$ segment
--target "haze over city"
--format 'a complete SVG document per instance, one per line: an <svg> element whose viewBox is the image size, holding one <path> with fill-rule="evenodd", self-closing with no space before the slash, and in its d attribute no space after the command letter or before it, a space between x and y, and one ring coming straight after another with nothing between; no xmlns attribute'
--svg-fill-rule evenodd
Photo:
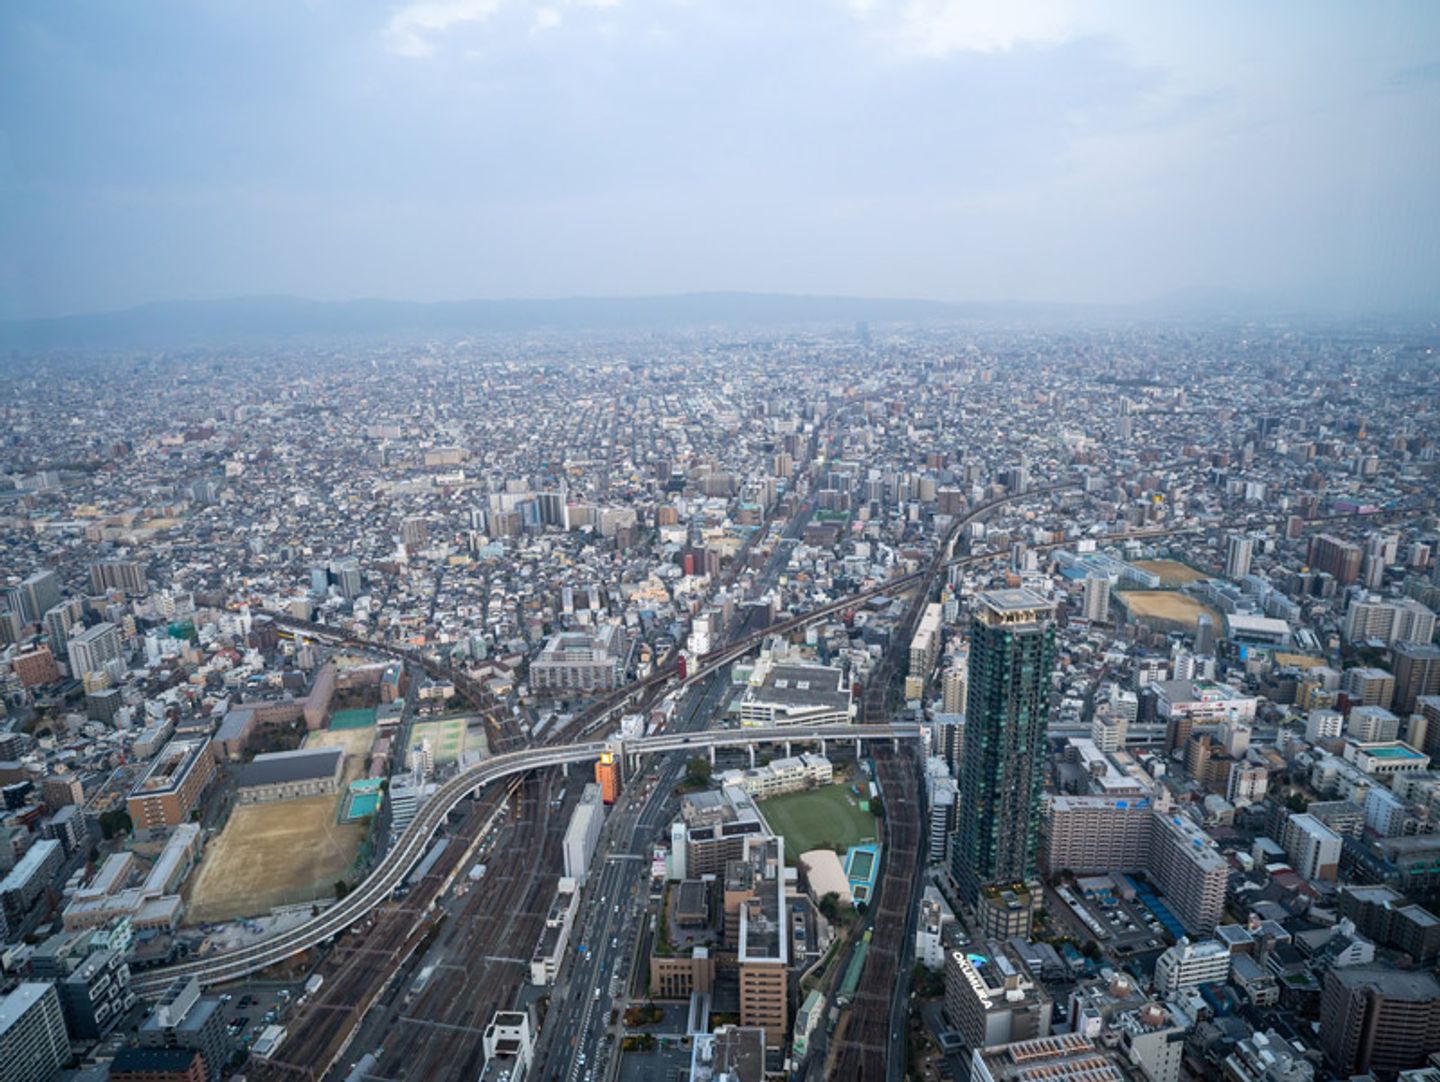
<svg viewBox="0 0 1440 1082"><path fill-rule="evenodd" d="M1000 3L953 0L55 0L0 10L0 1082L1440 1082L1440 9L1433 4Z"/></svg>
<svg viewBox="0 0 1440 1082"><path fill-rule="evenodd" d="M1440 279L1440 222L1433 205L1440 160L1440 14L1433 5L967 3L915 0L690 3L605 0L415 0L411 3L7 4L0 13L0 231L0 319L105 311L147 302L266 294L403 300L648 295L720 290L981 301L1137 303L1163 299L1318 312L1414 311L1435 300Z"/></svg>

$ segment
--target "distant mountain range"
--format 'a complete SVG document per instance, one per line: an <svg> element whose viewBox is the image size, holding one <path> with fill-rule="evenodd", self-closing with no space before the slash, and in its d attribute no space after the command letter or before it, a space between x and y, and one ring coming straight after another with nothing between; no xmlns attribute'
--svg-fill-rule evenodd
<svg viewBox="0 0 1440 1082"><path fill-rule="evenodd" d="M381 300L318 301L288 296L261 296L214 300L158 302L114 312L0 322L0 349L103 348L175 348L310 337L418 337L493 332L673 329L708 327L810 326L849 330L855 323L915 325L978 321L1096 322L1226 315L1248 319L1265 313L1253 302L1239 295L1191 294L1143 305L1125 306L1026 303L955 303L925 300L720 292L627 297L406 302Z"/></svg>

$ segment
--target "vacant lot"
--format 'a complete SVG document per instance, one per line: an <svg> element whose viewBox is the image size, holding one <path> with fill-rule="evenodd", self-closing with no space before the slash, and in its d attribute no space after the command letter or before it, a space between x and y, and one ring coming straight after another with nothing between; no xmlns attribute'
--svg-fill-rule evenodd
<svg viewBox="0 0 1440 1082"><path fill-rule="evenodd" d="M1188 595L1173 591L1124 591L1119 595L1132 618L1139 622L1147 622L1165 631L1167 624L1175 628L1194 632L1198 616L1203 613L1210 615L1218 635L1225 627L1223 619L1217 612Z"/></svg>
<svg viewBox="0 0 1440 1082"><path fill-rule="evenodd" d="M1134 566L1159 576L1163 587L1176 587L1191 582L1205 580L1208 576L1181 562L1170 560L1143 560L1134 562Z"/></svg>
<svg viewBox="0 0 1440 1082"><path fill-rule="evenodd" d="M221 835L210 843L191 882L186 922L199 923L262 915L275 906L303 902L333 895L334 885L349 869L366 829L360 824L337 824L338 795L235 807Z"/></svg>
<svg viewBox="0 0 1440 1082"><path fill-rule="evenodd" d="M842 851L860 842L876 840L877 834L874 815L860 809L859 803L846 784L834 784L813 790L783 795L759 802L758 806L775 833L784 837L788 862L794 863L802 853L819 847Z"/></svg>

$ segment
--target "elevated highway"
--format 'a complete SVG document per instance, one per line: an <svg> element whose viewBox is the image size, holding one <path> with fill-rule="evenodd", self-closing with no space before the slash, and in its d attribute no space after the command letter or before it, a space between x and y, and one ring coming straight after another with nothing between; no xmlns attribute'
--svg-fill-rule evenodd
<svg viewBox="0 0 1440 1082"><path fill-rule="evenodd" d="M159 996L177 978L196 976L204 986L236 980L313 947L352 926L392 895L427 851L433 836L460 802L483 786L530 770L597 759L608 742L595 740L575 744L527 748L486 759L446 781L422 807L421 812L367 877L349 894L306 923L255 944L139 973L133 977L132 986L139 996ZM918 724L893 725L805 725L667 734L624 741L625 756L681 750L769 743L919 738Z"/></svg>

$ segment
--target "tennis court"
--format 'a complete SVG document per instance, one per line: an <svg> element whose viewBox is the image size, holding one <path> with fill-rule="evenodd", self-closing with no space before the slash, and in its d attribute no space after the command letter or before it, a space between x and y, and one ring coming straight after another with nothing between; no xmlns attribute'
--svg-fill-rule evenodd
<svg viewBox="0 0 1440 1082"><path fill-rule="evenodd" d="M364 728L374 726L376 718L376 711L372 708L352 708L334 712L332 716L329 728L333 730L343 730Z"/></svg>
<svg viewBox="0 0 1440 1082"><path fill-rule="evenodd" d="M423 739L429 741L435 763L439 765L455 762L466 749L467 718L457 717L431 722L415 723L412 728L411 743L412 747Z"/></svg>

